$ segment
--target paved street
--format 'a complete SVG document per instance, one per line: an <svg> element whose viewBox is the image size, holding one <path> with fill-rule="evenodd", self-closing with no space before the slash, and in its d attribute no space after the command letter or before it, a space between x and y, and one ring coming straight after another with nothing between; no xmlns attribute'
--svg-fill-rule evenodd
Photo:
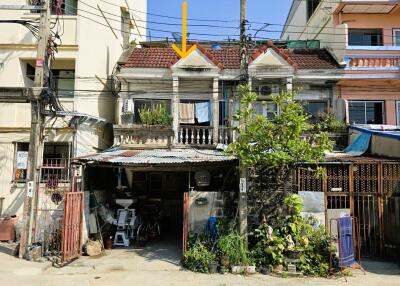
<svg viewBox="0 0 400 286"><path fill-rule="evenodd" d="M227 274L223 275L218 274L212 275L192 273L181 269L175 257L169 255L167 250L147 248L143 250L128 250L122 249L109 251L99 258L83 257L60 269L51 267L49 263L33 263L17 259L4 254L0 254L0 277L1 285L57 286L116 285L225 285L317 285L328 286L332 285L361 286L386 285L400 285L400 267L396 264L368 261L364 263L367 272L365 276L360 272L355 272L353 277L348 277L348 282L343 278L324 279L320 278L283 278L261 275L244 276Z"/></svg>

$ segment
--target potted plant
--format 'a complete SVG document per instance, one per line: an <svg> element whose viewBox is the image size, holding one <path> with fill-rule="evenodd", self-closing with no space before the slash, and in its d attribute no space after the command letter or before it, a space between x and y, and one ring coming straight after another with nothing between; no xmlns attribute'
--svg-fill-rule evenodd
<svg viewBox="0 0 400 286"><path fill-rule="evenodd" d="M128 112L124 112L121 116L121 120L122 124L133 124L134 122L134 113L130 111L126 111Z"/></svg>
<svg viewBox="0 0 400 286"><path fill-rule="evenodd" d="M220 237L217 243L217 245L221 253L221 265L223 261L223 263L230 266L232 273L239 274L247 272L251 273L255 273L255 266L248 269L247 268L250 264L250 260L246 242L238 233L234 231L230 231L229 233Z"/></svg>
<svg viewBox="0 0 400 286"><path fill-rule="evenodd" d="M212 260L213 261L210 261L208 266L209 272L210 274L214 274L218 272L218 263L216 261Z"/></svg>
<svg viewBox="0 0 400 286"><path fill-rule="evenodd" d="M188 246L188 248L184 255L182 259L182 263L184 267L192 271L196 272L207 273L213 271L217 272L217 266L214 262L216 261L216 257L215 253L211 252L204 243L199 240L196 240Z"/></svg>
<svg viewBox="0 0 400 286"><path fill-rule="evenodd" d="M139 110L139 115L141 123L144 125L161 127L170 126L172 122L172 118L165 105L163 104L159 104L153 108L145 107Z"/></svg>

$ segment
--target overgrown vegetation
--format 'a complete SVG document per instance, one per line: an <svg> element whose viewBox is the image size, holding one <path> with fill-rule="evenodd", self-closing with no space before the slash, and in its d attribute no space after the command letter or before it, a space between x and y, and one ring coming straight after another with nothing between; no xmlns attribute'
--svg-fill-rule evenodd
<svg viewBox="0 0 400 286"><path fill-rule="evenodd" d="M318 132L319 131L333 132L342 131L346 129L347 127L345 123L345 122L337 120L333 112L334 111L328 110L327 112L319 113L317 116L316 121L314 125L314 129Z"/></svg>
<svg viewBox="0 0 400 286"><path fill-rule="evenodd" d="M264 222L249 235L249 243L232 228L225 228L219 223L217 239L205 234L197 235L191 235L188 244L188 249L183 258L182 262L184 267L192 271L206 273L212 263L218 263L220 267L228 270L235 266L244 266L255 265L260 268L265 268L271 270L285 268L288 263L287 259L297 254L299 261L296 269L307 275L314 276L327 276L329 269L329 240L325 228L313 217L302 218L303 203L301 198L296 193L286 197L283 206L285 214L281 217L282 223L280 227L272 227Z"/></svg>
<svg viewBox="0 0 400 286"><path fill-rule="evenodd" d="M192 239L188 241L187 250L183 257L182 262L183 266L189 270L196 272L205 273L209 271L209 264L216 261L216 254L210 250L206 243L201 239L197 238L193 239L193 236Z"/></svg>
<svg viewBox="0 0 400 286"><path fill-rule="evenodd" d="M254 115L253 104L257 98L257 94L251 92L248 86L239 86L239 95L241 108L236 117L242 124L237 129L239 135L236 141L229 145L227 153L239 157L242 167L251 169L256 177L249 191L249 199L252 203L252 214L269 219L278 217L281 209L273 206L282 204L284 199L291 191L290 183L292 179L292 175L296 167L305 162L317 164L324 159L324 151L332 151L333 143L328 136L328 132L322 129L322 124L312 124L310 120L311 116L305 113L302 104L294 99L295 93L288 93L284 92L278 95L274 95L271 99L279 111L270 118L262 115ZM318 168L316 174L322 174L322 169Z"/></svg>
<svg viewBox="0 0 400 286"><path fill-rule="evenodd" d="M272 269L279 265L287 266L287 258L293 255L298 255L300 260L297 268L305 274L315 276L327 276L329 268L329 240L325 228L314 218L310 216L303 218L300 214L303 209L303 203L301 198L297 195L293 194L285 198L285 216L282 218L283 222L280 227L274 228L264 223L251 234L253 241L253 245L251 249L255 263L259 266L266 267Z"/></svg>
<svg viewBox="0 0 400 286"><path fill-rule="evenodd" d="M165 105L166 104L159 104L154 107L155 108L145 107L139 110L139 114L141 123L147 125L161 125L166 126L171 125L172 121L172 117L168 111Z"/></svg>
<svg viewBox="0 0 400 286"><path fill-rule="evenodd" d="M236 231L232 230L227 233L219 238L217 242L217 246L222 259L225 260L225 264L229 266L246 266L250 265L251 260L249 254L246 242Z"/></svg>
<svg viewBox="0 0 400 286"><path fill-rule="evenodd" d="M307 275L327 276L329 268L329 241L325 230L316 219L311 217L303 218L301 214L303 207L303 200L297 195L291 193L290 182L294 170L304 162L317 164L324 159L324 151L331 151L333 143L328 139L328 132L340 126L331 117L324 119L317 124L313 124L310 120L311 116L305 113L302 104L294 100L295 93L282 93L272 97L272 101L276 104L278 112L271 119L261 115L256 115L253 111L253 104L257 98L256 94L251 92L248 86L240 86L239 91L241 103L241 109L236 117L241 123L237 130L239 135L236 141L228 146L227 154L240 158L241 167L252 170L249 190L248 194L250 211L253 217L258 217L257 223L250 224L255 229L248 238L241 237L232 227L228 228L218 224L218 235L211 239L206 235L197 236L196 242L189 243L189 248L183 259L184 266L194 271L206 272L207 264L218 262L221 267L245 266L254 264L262 269L284 269L288 264L289 258L298 260L297 269ZM324 175L321 169L317 168L316 175ZM198 257L198 262L193 258Z"/></svg>
<svg viewBox="0 0 400 286"><path fill-rule="evenodd" d="M262 168L271 169L275 171L277 178L277 189L283 189L288 180L293 169L297 165L304 162L313 163L317 163L324 158L324 151L332 149L332 142L329 140L327 132L320 130L316 130L314 125L309 122L311 116L305 113L302 104L294 100L295 93L289 93L283 92L278 95L272 96L271 100L276 104L277 108L280 112L275 114L271 119L263 115L254 115L253 104L257 98L257 94L250 91L248 86L239 86L239 94L242 108L236 116L237 119L243 121L243 125L237 128L239 135L236 141L229 145L228 153L239 157L241 164L245 167L257 166Z"/></svg>

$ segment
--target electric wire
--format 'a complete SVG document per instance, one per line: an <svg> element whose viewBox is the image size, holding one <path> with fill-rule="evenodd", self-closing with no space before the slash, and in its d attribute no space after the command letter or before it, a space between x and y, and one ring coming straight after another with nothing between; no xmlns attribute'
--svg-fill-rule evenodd
<svg viewBox="0 0 400 286"><path fill-rule="evenodd" d="M123 23L121 20L121 15L114 14L106 11L102 12L115 17L119 19L114 19L110 17L105 17L101 15L84 9L78 8L76 10L95 16L102 18L108 18L106 19L114 22ZM288 31L285 33L294 34L317 35L327 35L344 36L348 33L326 32L297 31ZM217 34L203 33L191 32L190 34L199 36L222 37L231 37L235 38L241 36L238 34ZM170 34L175 33L180 33L180 31L174 31L147 27L135 25L138 28L144 29L148 31L152 31L166 33ZM192 25L188 24L187 26L201 27L205 27L233 29L238 29L238 27L231 26L229 27L225 26L213 25ZM282 33L282 30L275 30L261 29L251 28L247 31L263 32L272 33ZM139 22L152 23L160 25L166 25L181 26L181 23L168 23L149 21L139 20L135 20ZM82 1L81 3L97 11L99 10L97 8ZM276 25L278 24L267 23L266 21L263 26L269 26ZM327 27L322 28L337 30L343 28ZM382 37L392 37L392 34L384 34L383 32ZM253 37L253 39L258 39L262 40L267 38L261 37ZM382 30L392 31L392 29L388 28L383 28ZM122 17L128 20L132 20L128 17ZM311 28L306 26L295 26L298 27L304 27ZM333 43L331 42L324 42L327 43ZM340 43L339 41L334 43Z"/></svg>

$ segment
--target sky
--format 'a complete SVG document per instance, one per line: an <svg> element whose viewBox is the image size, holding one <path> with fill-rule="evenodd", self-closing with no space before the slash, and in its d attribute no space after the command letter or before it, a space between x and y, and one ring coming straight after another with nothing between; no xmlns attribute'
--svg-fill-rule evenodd
<svg viewBox="0 0 400 286"><path fill-rule="evenodd" d="M240 0L188 0L188 19L217 20L227 22L207 21L200 21L188 20L188 33L191 40L203 40L205 39L214 41L238 38L239 30L238 23L240 16ZM147 35L149 40L159 40L166 37L172 38L171 32L181 32L181 9L183 0L148 0L148 13L179 18L175 19L151 15L147 15L148 25L147 23L148 30ZM284 24L291 4L292 0L247 0L247 19L251 22L260 22L258 23L251 23L248 27L248 33L254 37L257 30L263 27L263 23ZM275 39L279 38L282 26L276 25L271 25L265 28L268 31L259 31L256 38L270 38ZM213 27L201 26L189 26L190 25L210 25ZM166 23L171 24L176 25L166 25Z"/></svg>

